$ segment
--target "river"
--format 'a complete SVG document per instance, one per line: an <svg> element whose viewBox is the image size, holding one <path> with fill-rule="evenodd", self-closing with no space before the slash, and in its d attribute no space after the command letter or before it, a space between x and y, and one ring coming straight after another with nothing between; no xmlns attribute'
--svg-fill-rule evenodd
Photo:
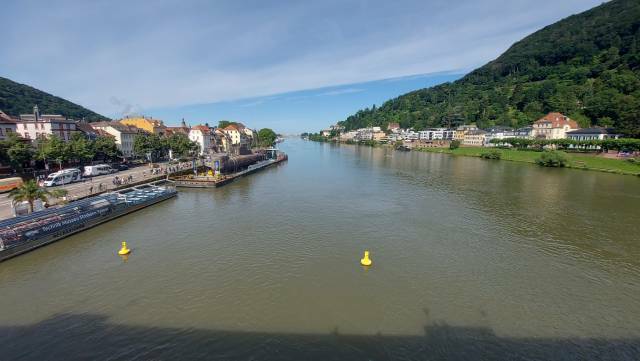
<svg viewBox="0 0 640 361"><path fill-rule="evenodd" d="M0 359L212 359L357 360L399 359L640 360L640 178L569 169L548 169L528 164L346 145L341 146L290 139L281 145L289 155L289 161L214 190L182 190L178 197L76 235L0 264ZM125 260L115 254L124 239L134 252ZM365 270L359 263L363 250L370 250L373 266Z"/></svg>

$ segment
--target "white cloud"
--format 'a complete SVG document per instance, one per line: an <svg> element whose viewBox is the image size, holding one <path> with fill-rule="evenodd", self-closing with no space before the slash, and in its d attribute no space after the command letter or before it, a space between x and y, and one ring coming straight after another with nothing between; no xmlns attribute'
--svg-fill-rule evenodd
<svg viewBox="0 0 640 361"><path fill-rule="evenodd" d="M567 0L559 4L554 1L514 0L510 2L469 0L453 3L446 1L408 1L390 2L348 1L255 3L244 7L232 2L193 1L186 5L177 1L155 2L153 7L144 2L88 2L71 0L52 3L10 2L0 18L7 30L0 33L0 40L9 51L0 58L3 75L77 102L104 114L118 116L125 112L139 112L145 109L250 98L305 89L334 86L418 74L470 69L491 60L514 42L535 29L596 4L595 0ZM332 92L339 94L358 89L340 89ZM257 100L243 105L247 107L259 105Z"/></svg>

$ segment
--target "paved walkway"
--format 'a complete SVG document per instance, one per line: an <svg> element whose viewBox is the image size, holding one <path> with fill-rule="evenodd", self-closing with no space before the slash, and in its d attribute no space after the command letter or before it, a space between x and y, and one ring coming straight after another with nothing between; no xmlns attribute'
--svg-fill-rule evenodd
<svg viewBox="0 0 640 361"><path fill-rule="evenodd" d="M164 170L169 167L175 171L181 171L192 168L192 162L186 162L179 165L174 164L170 165L167 163L156 163L158 166L157 170L159 170L157 174L152 174L152 169L147 165L132 168L128 170L118 172L112 174L83 179L83 181L62 186L48 187L48 190L58 189L62 188L68 191L67 199L71 201L80 198L106 190L112 190L119 187L123 187L123 184L118 185L113 182L115 177L126 179L131 175L133 178L131 183L137 183L146 179L154 179L164 174ZM0 219L5 219L13 216L11 200L8 196L8 193L0 194Z"/></svg>

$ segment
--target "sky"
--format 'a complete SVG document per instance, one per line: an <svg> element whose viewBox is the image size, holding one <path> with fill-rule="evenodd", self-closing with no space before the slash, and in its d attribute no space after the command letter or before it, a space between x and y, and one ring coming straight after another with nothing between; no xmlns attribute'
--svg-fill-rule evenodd
<svg viewBox="0 0 640 361"><path fill-rule="evenodd" d="M41 89L113 118L137 113L162 119L168 124L178 124L182 118L192 125L224 119L241 121L254 128L270 127L282 133L315 131L344 118L360 109L412 90L452 80L498 56L517 40L547 25L600 4L602 0L419 0L374 1L360 0L255 1L159 0L155 1L85 0L2 0L0 15L0 76Z"/></svg>

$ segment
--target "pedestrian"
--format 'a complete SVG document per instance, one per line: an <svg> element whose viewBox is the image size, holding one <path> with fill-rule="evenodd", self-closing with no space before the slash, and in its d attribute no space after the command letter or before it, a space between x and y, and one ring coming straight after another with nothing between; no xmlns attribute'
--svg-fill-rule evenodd
<svg viewBox="0 0 640 361"><path fill-rule="evenodd" d="M89 188L89 194L92 195L93 191L93 183Z"/></svg>

